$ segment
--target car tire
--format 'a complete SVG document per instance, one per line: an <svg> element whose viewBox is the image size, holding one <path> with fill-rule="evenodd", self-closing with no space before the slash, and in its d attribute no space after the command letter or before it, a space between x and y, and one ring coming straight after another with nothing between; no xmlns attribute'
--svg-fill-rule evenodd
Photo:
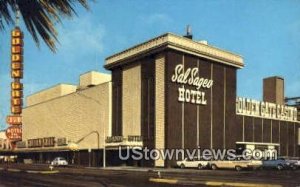
<svg viewBox="0 0 300 187"><path fill-rule="evenodd" d="M198 168L199 170L203 169L203 165L202 164L198 164Z"/></svg>
<svg viewBox="0 0 300 187"><path fill-rule="evenodd" d="M182 163L180 166L181 169L184 169L185 167L184 163L183 165Z"/></svg>
<svg viewBox="0 0 300 187"><path fill-rule="evenodd" d="M278 165L277 166L277 170L280 170L278 171L283 170L283 166L280 164Z"/></svg>
<svg viewBox="0 0 300 187"><path fill-rule="evenodd" d="M242 169L242 167L240 166L235 166L235 170L237 171L241 171Z"/></svg>
<svg viewBox="0 0 300 187"><path fill-rule="evenodd" d="M217 170L218 169L216 165L214 164L212 164L211 167L212 170Z"/></svg>

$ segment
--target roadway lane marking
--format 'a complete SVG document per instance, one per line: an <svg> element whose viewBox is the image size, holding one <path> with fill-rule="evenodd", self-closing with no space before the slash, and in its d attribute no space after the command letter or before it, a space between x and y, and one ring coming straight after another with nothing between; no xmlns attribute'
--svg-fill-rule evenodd
<svg viewBox="0 0 300 187"><path fill-rule="evenodd" d="M54 170L50 171L45 171L39 172L42 174L52 174L59 173L59 171L57 170Z"/></svg>
<svg viewBox="0 0 300 187"><path fill-rule="evenodd" d="M39 173L39 171L28 170L24 172L28 173L35 174Z"/></svg>
<svg viewBox="0 0 300 187"><path fill-rule="evenodd" d="M28 170L25 172L33 174L52 174L59 173L59 171L58 170L48 171L40 171Z"/></svg>
<svg viewBox="0 0 300 187"><path fill-rule="evenodd" d="M246 183L238 182L230 182L212 181L192 181L179 179L175 179L169 178L170 179L164 178L150 178L149 180L150 182L163 183L172 184L191 185L198 185L215 186L223 186L242 187L282 187L282 185L267 184L257 183L250 183L244 182Z"/></svg>
<svg viewBox="0 0 300 187"><path fill-rule="evenodd" d="M222 182L212 181L208 181L204 183L206 184L204 185L211 186L231 186L236 187L234 186L239 187L282 187L282 185L277 185L265 184L253 183L249 183L233 182Z"/></svg>
<svg viewBox="0 0 300 187"><path fill-rule="evenodd" d="M18 169L7 169L7 171L14 172L20 172L22 170Z"/></svg>
<svg viewBox="0 0 300 187"><path fill-rule="evenodd" d="M178 184L178 180L176 179L168 179L154 178L150 178L149 181L152 182L161 183L174 184Z"/></svg>

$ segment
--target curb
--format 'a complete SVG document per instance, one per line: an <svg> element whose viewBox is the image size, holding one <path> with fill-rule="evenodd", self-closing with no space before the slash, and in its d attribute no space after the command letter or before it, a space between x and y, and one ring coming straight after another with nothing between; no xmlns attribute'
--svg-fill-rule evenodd
<svg viewBox="0 0 300 187"><path fill-rule="evenodd" d="M52 171L41 171L40 174L55 174L60 172L58 170L54 170Z"/></svg>
<svg viewBox="0 0 300 187"><path fill-rule="evenodd" d="M7 171L14 172L21 172L21 170L19 169L14 169L8 168Z"/></svg>
<svg viewBox="0 0 300 187"><path fill-rule="evenodd" d="M16 172L23 172L33 174L55 174L60 172L58 170L46 171L48 170L44 171L28 170L15 169L11 168L0 168L0 171Z"/></svg>
<svg viewBox="0 0 300 187"><path fill-rule="evenodd" d="M152 182L159 183L172 184L191 185L196 185L215 186L221 186L240 187L282 187L282 185L263 184L259 183L250 183L244 182L246 183L238 182L234 182L216 181L196 181L184 180L172 178L166 179L168 178L149 178L149 181Z"/></svg>
<svg viewBox="0 0 300 187"><path fill-rule="evenodd" d="M60 172L58 170L48 171L39 171L29 170L24 171L27 173L36 174L55 174Z"/></svg>

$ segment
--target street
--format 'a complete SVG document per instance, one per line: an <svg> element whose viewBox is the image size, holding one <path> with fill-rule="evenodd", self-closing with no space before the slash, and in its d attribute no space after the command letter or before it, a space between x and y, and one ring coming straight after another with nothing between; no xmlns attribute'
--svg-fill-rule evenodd
<svg viewBox="0 0 300 187"><path fill-rule="evenodd" d="M300 186L300 170L294 171L290 170L280 171L273 170L245 171L220 170L214 171L210 170L176 169L138 168L130 168L126 167L122 168L117 167L104 169L98 168L69 168L55 168L51 171L44 165L19 165L15 164L13 165L0 165L0 176L1 186L7 187L14 186L79 186L108 186L117 187L126 186L130 187L135 186L191 186L268 186L272 187L289 186ZM158 172L160 172L160 177L158 176Z"/></svg>

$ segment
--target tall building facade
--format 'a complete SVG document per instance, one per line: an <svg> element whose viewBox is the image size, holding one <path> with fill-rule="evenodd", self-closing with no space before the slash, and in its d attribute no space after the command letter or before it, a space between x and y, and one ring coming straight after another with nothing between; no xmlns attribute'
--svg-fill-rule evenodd
<svg viewBox="0 0 300 187"><path fill-rule="evenodd" d="M239 55L187 38L167 33L107 58L105 67L112 72L113 114L112 133L114 137L142 136L142 147L161 149L196 149L200 147L204 149L243 149L247 148L252 149L260 148L273 149L278 149L282 155L294 156L299 155L299 143L297 142L299 123L295 117L298 111L294 108L284 106L283 80L277 77L264 80L264 102L255 101L250 99L238 98L236 94L237 80L237 71L244 67L243 59ZM175 165L175 160L160 160L153 161L152 165L163 167ZM113 141L112 148L125 143L118 140L119 144Z"/></svg>

